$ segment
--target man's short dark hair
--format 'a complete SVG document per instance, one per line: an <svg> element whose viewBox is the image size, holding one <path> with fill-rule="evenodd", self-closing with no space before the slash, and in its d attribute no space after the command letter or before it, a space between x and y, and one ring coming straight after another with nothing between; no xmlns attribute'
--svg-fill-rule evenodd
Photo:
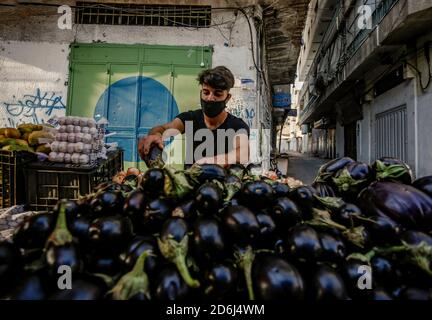
<svg viewBox="0 0 432 320"><path fill-rule="evenodd" d="M226 90L230 90L234 85L234 77L231 71L227 68L223 66L219 66L212 69L207 69L200 73L197 79L200 85L206 84L216 89Z"/></svg>

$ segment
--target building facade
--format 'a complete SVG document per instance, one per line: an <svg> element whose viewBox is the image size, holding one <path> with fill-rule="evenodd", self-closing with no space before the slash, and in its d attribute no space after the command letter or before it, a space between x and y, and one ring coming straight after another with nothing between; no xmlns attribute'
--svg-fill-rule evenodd
<svg viewBox="0 0 432 320"><path fill-rule="evenodd" d="M301 91L300 105L300 123L308 136L312 136L312 142L308 147L310 151L320 153L325 149L327 155L334 151L334 157L347 156L369 163L380 157L387 156L399 158L405 161L410 165L417 176L429 175L432 171L432 143L428 133L428 125L432 119L431 100L431 80L432 74L430 53L432 45L432 5L431 1L389 0L374 1L366 0L344 0L342 1L318 1L318 12L332 11L332 18L328 21L322 36L311 33L311 37L321 37L315 53L307 59L302 52L299 62L298 77L305 82Z"/></svg>

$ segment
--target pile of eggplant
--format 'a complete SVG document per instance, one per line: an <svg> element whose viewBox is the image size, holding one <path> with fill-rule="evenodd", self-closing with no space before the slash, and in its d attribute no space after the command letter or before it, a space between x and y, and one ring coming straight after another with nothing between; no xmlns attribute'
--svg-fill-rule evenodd
<svg viewBox="0 0 432 320"><path fill-rule="evenodd" d="M42 212L26 220L16 229L12 241L0 243L0 298L6 299L42 300L89 299L186 301L201 302L230 299L235 301L268 300L432 300L432 176L414 180L410 169L403 161L387 158L380 159L370 165L341 157L321 166L313 185L291 188L281 182L262 177L255 166L233 165L226 169L213 164L195 165L185 170L177 170L158 161L141 176L127 175L122 184L113 182L99 185L93 192L77 201L61 200L52 212ZM71 287L66 291L60 284L66 271L71 274Z"/></svg>

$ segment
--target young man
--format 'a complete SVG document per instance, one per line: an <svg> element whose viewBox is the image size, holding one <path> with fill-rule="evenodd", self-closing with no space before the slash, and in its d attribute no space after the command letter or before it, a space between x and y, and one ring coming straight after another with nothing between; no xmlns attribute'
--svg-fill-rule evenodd
<svg viewBox="0 0 432 320"><path fill-rule="evenodd" d="M234 163L247 163L249 159L249 128L243 120L234 116L226 111L226 104L231 98L230 90L234 85L234 77L230 70L223 66L219 66L202 72L198 77L198 81L201 86L201 109L181 113L171 122L152 128L148 135L139 140L139 152L142 159L149 151L152 145L156 145L163 149L163 139L169 136L186 133L186 166L194 164L214 163L224 166Z"/></svg>

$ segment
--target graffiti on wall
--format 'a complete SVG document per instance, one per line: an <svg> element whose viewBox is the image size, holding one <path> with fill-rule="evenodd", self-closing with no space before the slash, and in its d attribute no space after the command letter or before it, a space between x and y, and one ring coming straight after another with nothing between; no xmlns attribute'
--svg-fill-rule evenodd
<svg viewBox="0 0 432 320"><path fill-rule="evenodd" d="M227 111L237 117L243 119L250 128L254 128L254 120L257 115L256 107L257 107L256 93L254 89L256 85L252 79L237 79L236 82L237 85L231 90L232 97L227 106Z"/></svg>
<svg viewBox="0 0 432 320"><path fill-rule="evenodd" d="M20 99L15 99L11 102L3 102L0 106L1 118L2 124L0 125L14 127L20 123L33 123L38 124L43 123L54 115L55 111L60 110L65 111L66 107L61 96L54 92L43 92L38 88L34 94L26 94Z"/></svg>

